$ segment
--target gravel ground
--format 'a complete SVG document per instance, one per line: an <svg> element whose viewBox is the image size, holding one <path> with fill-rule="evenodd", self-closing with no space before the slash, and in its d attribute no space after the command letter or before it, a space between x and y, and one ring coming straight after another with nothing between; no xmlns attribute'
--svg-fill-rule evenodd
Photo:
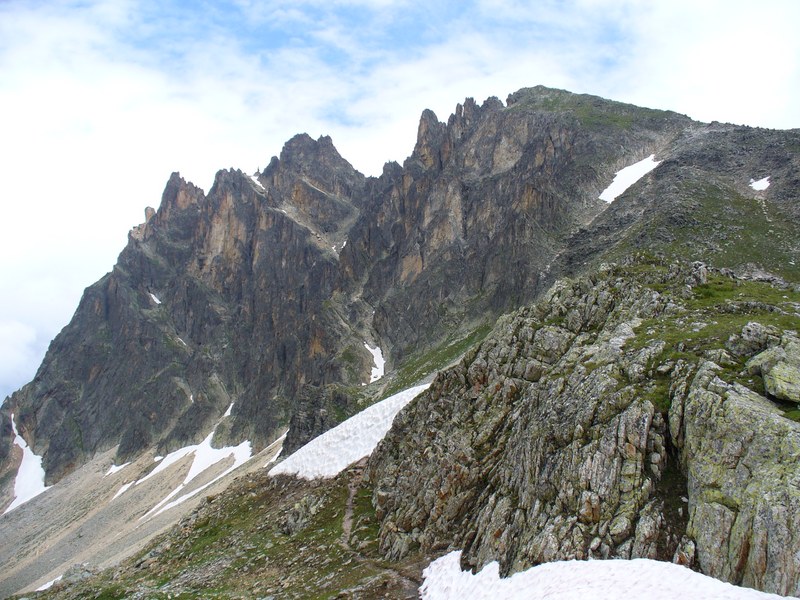
<svg viewBox="0 0 800 600"><path fill-rule="evenodd" d="M101 569L114 565L135 552L156 535L167 529L193 510L207 496L217 493L229 485L233 478L261 468L281 449L277 446L256 455L248 462L194 497L151 519L140 520L148 511L182 483L192 463L192 457L186 457L155 477L131 488L114 500L114 495L126 483L140 479L154 467L153 453L142 455L136 462L113 474L106 475L113 461L115 449L98 456L44 493L0 518L0 599L16 593L30 592L61 575L71 566L84 563ZM186 494L212 479L233 462L227 459L210 468L182 491Z"/></svg>

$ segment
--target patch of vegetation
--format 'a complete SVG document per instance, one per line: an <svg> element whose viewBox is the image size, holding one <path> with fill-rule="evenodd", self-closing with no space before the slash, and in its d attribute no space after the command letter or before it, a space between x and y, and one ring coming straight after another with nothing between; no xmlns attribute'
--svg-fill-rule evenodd
<svg viewBox="0 0 800 600"><path fill-rule="evenodd" d="M378 549L379 523L372 502L372 489L363 485L357 491L353 501L352 530L350 544L365 554L378 558Z"/></svg>
<svg viewBox="0 0 800 600"><path fill-rule="evenodd" d="M364 591L365 597L405 597L399 592L397 572L406 563L399 563L388 568L382 564L377 553L378 524L371 503L371 489L360 484L360 472L354 468L331 480L304 481L286 477L270 478L263 472L254 473L235 481L227 490L203 504L168 533L157 538L145 549L113 570L74 584L56 586L43 594L42 598L122 598L136 596L151 598L221 598L266 597L318 599L336 597L341 591L357 588ZM352 533L349 541L343 539L343 525L352 485L358 485L352 504Z"/></svg>
<svg viewBox="0 0 800 600"><path fill-rule="evenodd" d="M690 261L701 260L719 267L735 268L750 263L762 266L788 280L800 282L800 257L797 250L796 224L771 203L762 203L754 197L742 195L732 188L705 182L693 182L685 184L669 205L654 211L650 218L631 228L622 242L608 255L611 260L617 260L637 250L656 247L668 257Z"/></svg>
<svg viewBox="0 0 800 600"><path fill-rule="evenodd" d="M653 379L653 385L648 388L642 396L642 400L649 400L657 410L663 414L668 413L671 402L669 394L670 382L669 378L665 376L660 376Z"/></svg>
<svg viewBox="0 0 800 600"><path fill-rule="evenodd" d="M96 595L93 597L97 600L121 600L127 597L125 590L121 586L117 585L110 585L104 588Z"/></svg>
<svg viewBox="0 0 800 600"><path fill-rule="evenodd" d="M761 376L748 374L745 368L746 357L738 357L724 349L730 338L741 333L744 326L753 321L782 330L800 330L800 316L796 313L800 302L800 292L776 287L764 282L746 281L712 272L705 283L688 289L682 276L665 277L660 285L661 293L672 297L673 303L680 307L677 311L643 321L636 330L636 337L627 342L626 348L630 350L640 349L658 341L664 342L664 350L649 363L649 383L643 392L643 397L651 401L661 412L666 413L670 405L669 391L670 379L666 372L660 373L657 367L683 360L691 363L706 359L714 360L721 367L718 376L729 383L738 383L760 394L764 395L764 385ZM629 275L634 270L638 279L647 279L653 273L663 272L662 267L641 264L621 268ZM789 409L786 416L800 419L800 411L796 414Z"/></svg>
<svg viewBox="0 0 800 600"><path fill-rule="evenodd" d="M464 337L453 339L449 339L435 348L412 356L403 361L402 365L385 390L383 396L387 397L412 386L428 375L444 368L451 364L468 350L482 341L492 329L489 324L483 324Z"/></svg>
<svg viewBox="0 0 800 600"><path fill-rule="evenodd" d="M793 409L788 409L784 411L784 416L787 418L800 423L800 408L791 408Z"/></svg>
<svg viewBox="0 0 800 600"><path fill-rule="evenodd" d="M510 110L530 109L574 114L583 126L592 129L600 129L610 127L628 129L639 123L652 124L679 116L672 112L639 107L632 105L608 100L595 96L583 94L574 94L560 90L539 86L532 88L524 89L512 95Z"/></svg>

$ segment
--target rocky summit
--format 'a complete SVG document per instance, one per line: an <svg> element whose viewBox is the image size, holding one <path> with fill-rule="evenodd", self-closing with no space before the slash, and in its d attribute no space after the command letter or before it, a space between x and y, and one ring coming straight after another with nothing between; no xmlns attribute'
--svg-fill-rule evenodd
<svg viewBox="0 0 800 600"><path fill-rule="evenodd" d="M800 373L800 133L695 122L684 116L536 86L481 104L467 98L445 122L423 111L413 152L403 164L387 163L380 177L364 177L339 155L329 137L296 136L256 175L221 170L207 193L173 173L158 207L133 229L113 271L86 290L72 320L53 341L34 380L8 398L0 410L0 502L8 508L14 499L21 438L42 461L48 491L0 518L0 532L12 532L20 547L0 554L2 595L29 590L66 572L48 593L57 597L416 597L423 568L435 557L460 549L462 569L479 569L497 560L503 576L556 560L647 558L675 562L730 583L779 594L800 595L800 499L798 488ZM333 478L313 481L267 474L263 463L281 448L284 458L370 404L425 380L433 383L406 407L371 456ZM126 519L152 523L118 542L106 561L77 551L64 541L75 533L102 547L108 534L90 522L112 523L122 494ZM618 172L651 156L655 168L607 201L599 198ZM178 460L239 448L230 470L207 471ZM65 524L45 526L48 501L61 493ZM35 552L24 540L58 539ZM182 493L195 499L177 507Z"/></svg>

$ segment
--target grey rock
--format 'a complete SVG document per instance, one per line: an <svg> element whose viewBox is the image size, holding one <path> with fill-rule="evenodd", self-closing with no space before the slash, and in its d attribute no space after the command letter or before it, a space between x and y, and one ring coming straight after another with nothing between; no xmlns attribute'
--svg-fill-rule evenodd
<svg viewBox="0 0 800 600"><path fill-rule="evenodd" d="M763 378L765 389L772 396L781 400L800 403L800 344L794 334L785 334L781 340L781 345L772 346L753 357L746 363L746 369L751 374L760 374Z"/></svg>
<svg viewBox="0 0 800 600"><path fill-rule="evenodd" d="M800 425L785 418L777 407L764 397L739 385L726 384L716 376L717 366L707 362L700 367L693 379L688 393L671 410L682 410L683 459L687 470L689 498L689 523L686 534L696 543L696 558L703 573L731 582L779 594L797 595L800 590L800 568L793 558L800 550L800 541L793 534L800 526L800 497L797 465L800 458Z"/></svg>
<svg viewBox="0 0 800 600"><path fill-rule="evenodd" d="M745 325L740 333L731 337L726 344L726 348L736 356L745 357L750 357L762 351L768 347L779 343L780 339L780 334L776 329L765 326L757 322L750 322Z"/></svg>
<svg viewBox="0 0 800 600"><path fill-rule="evenodd" d="M768 393L777 398L788 401L800 403L800 366L783 361L774 365L768 372L764 374L764 384Z"/></svg>
<svg viewBox="0 0 800 600"><path fill-rule="evenodd" d="M677 543L669 544L668 528L659 515L656 485L667 457L653 450L663 450L668 426L649 401L638 400L634 386L625 383L620 371L635 373L663 347L626 350L639 320L662 313L668 302L633 285L620 290L607 280L582 280L557 286L543 304L519 311L513 318L500 320L493 334L458 366L438 376L429 390L396 417L393 428L370 459L368 471L374 486L374 500L381 520L380 547L387 557L397 558L418 544L425 552L444 547L463 547L465 563L477 568L498 559L505 574L538 562L602 556L672 558ZM517 363L527 372L532 359L539 368L536 379L514 377ZM570 326L558 324L557 314Z"/></svg>

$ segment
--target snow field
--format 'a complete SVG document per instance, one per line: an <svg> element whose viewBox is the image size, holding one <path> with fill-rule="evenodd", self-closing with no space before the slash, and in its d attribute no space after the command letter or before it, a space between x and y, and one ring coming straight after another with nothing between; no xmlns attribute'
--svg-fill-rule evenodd
<svg viewBox="0 0 800 600"><path fill-rule="evenodd" d="M245 441L236 446L213 448L211 444L216 429L216 425L210 434L199 444L187 446L174 451L164 457L158 456L153 459L159 463L154 469L145 476L138 480L126 483L120 487L112 499L116 499L132 487L137 486L154 477L176 463L188 456L193 455L192 463L182 483L145 514L140 520L146 519L159 514L175 506L196 495L216 482L249 460L252 456L252 449L250 441ZM221 473L208 482L188 493L179 495L192 481L208 469L229 457L233 459L233 463ZM118 467L112 466L107 475L122 469L125 465ZM225 413L223 418L230 416L233 407L232 403Z"/></svg>
<svg viewBox="0 0 800 600"><path fill-rule="evenodd" d="M270 470L269 475L288 474L307 479L330 478L335 476L353 463L371 454L389 430L397 413L431 384L425 384L405 390L369 407L309 442Z"/></svg>
<svg viewBox="0 0 800 600"><path fill-rule="evenodd" d="M251 181L255 184L257 188L263 191L265 191L264 187L258 179L258 175L256 174L252 174L254 175L249 175Z"/></svg>
<svg viewBox="0 0 800 600"><path fill-rule="evenodd" d="M47 490L50 486L44 486L45 474L42 464L42 458L32 451L18 431L14 419L14 415L12 412L11 417L12 430L15 437L13 443L21 448L23 455L22 460L15 479L14 488L14 501L4 510L3 515L9 512Z"/></svg>
<svg viewBox="0 0 800 600"><path fill-rule="evenodd" d="M112 464L111 466L104 476L104 477L115 474L123 469L132 463L128 462L121 465L114 465Z"/></svg>
<svg viewBox="0 0 800 600"><path fill-rule="evenodd" d="M503 579L499 577L498 562L491 562L476 574L460 570L461 551L454 551L432 562L423 572L424 581L420 589L420 597L424 600L532 600L554 599L565 600L629 600L638 598L652 600L673 600L679 598L690 598L694 600L768 600L784 597L732 585L712 578L675 564L644 559L624 560L565 561L543 564Z"/></svg>
<svg viewBox="0 0 800 600"><path fill-rule="evenodd" d="M35 591L39 592L48 590L51 587L57 582L61 580L63 577L63 575L61 575L39 587Z"/></svg>
<svg viewBox="0 0 800 600"><path fill-rule="evenodd" d="M269 460L263 467L264 468L268 467L272 464L276 462L280 455L283 443L288 434L288 428L283 434L268 446L265 450L268 451L275 449L277 445L282 445L278 450Z"/></svg>
<svg viewBox="0 0 800 600"><path fill-rule="evenodd" d="M763 191L767 189L770 185L769 176L764 178L757 181L753 179L750 179L749 186L754 190L759 191Z"/></svg>
<svg viewBox="0 0 800 600"><path fill-rule="evenodd" d="M249 460L252 455L252 449L249 441L245 441L234 447L227 447L216 449L211 446L214 430L198 445L189 447L176 451L176 453L183 453L181 457L193 452L194 458L190 469L182 483L149 511L142 519L157 515L179 504L201 492ZM207 483L173 500L181 492L188 486L190 482L214 465L230 457L233 457L233 464ZM169 454L154 471L159 469L169 460L173 454ZM150 477L154 473L150 474L141 480L137 484Z"/></svg>
<svg viewBox="0 0 800 600"><path fill-rule="evenodd" d="M655 161L654 154L617 172L611 184L600 194L599 199L611 203L645 175L657 167L661 161Z"/></svg>
<svg viewBox="0 0 800 600"><path fill-rule="evenodd" d="M374 365L371 372L370 383L372 383L380 379L385 374L385 361L380 347L371 348L365 341L364 346L372 355Z"/></svg>

